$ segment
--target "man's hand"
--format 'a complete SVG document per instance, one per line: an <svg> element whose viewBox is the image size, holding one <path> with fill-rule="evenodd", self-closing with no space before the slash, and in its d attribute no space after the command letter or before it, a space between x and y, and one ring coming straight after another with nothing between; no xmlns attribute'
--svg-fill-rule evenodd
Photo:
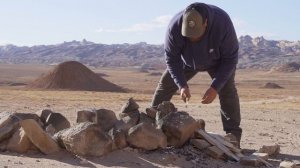
<svg viewBox="0 0 300 168"><path fill-rule="evenodd" d="M189 101L189 100L191 96L190 92L188 87L187 86L182 88L181 87L180 92L181 98L184 102Z"/></svg>
<svg viewBox="0 0 300 168"><path fill-rule="evenodd" d="M206 92L203 97L201 103L204 104L209 104L216 98L217 94L217 92L214 88L210 87Z"/></svg>

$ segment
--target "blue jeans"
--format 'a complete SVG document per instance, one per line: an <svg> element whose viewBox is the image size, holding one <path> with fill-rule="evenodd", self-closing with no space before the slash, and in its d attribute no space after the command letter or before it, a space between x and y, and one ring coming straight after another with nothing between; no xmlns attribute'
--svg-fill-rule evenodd
<svg viewBox="0 0 300 168"><path fill-rule="evenodd" d="M237 93L237 90L235 86L235 74L234 72L222 89L220 90L219 95L220 104L221 108L220 113L221 111L221 117L223 126L223 130L227 133L231 133L237 137L239 141L242 134L242 130L240 127L241 118L240 111L239 97ZM159 82L153 97L151 106L155 108L164 101L170 101L172 97L176 92L178 88L167 69L163 74ZM185 69L184 74L187 81L193 78L198 72L190 69ZM211 78L214 78L216 74L216 70L212 69L207 71Z"/></svg>

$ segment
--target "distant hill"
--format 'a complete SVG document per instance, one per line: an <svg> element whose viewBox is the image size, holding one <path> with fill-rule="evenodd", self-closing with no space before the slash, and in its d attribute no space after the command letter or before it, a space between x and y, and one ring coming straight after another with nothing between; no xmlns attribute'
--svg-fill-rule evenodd
<svg viewBox="0 0 300 168"><path fill-rule="evenodd" d="M103 44L99 44L87 41L85 39L81 41L74 41L53 45L38 45L30 47L10 45L0 46L0 63L12 63L16 64L21 63L57 64L66 61L74 60L89 66L102 67L118 67L139 66L145 68L165 68L164 52L163 45L153 45L142 42L134 44L115 44L109 45ZM241 36L239 39L240 46L239 55L240 59L239 60L238 68L249 68L266 69L268 70L275 66L283 65L292 62L298 62L300 59L300 41L290 42L292 41L284 41L267 40L262 37L253 38L250 36Z"/></svg>
<svg viewBox="0 0 300 168"><path fill-rule="evenodd" d="M262 37L253 38L249 36L240 36L239 41L240 46L239 55L240 59L239 60L238 68L248 68L267 69L271 69L272 67L276 67L284 65L289 63L296 62L300 62L300 41L294 41L294 42L282 40L280 41L271 40L267 40Z"/></svg>

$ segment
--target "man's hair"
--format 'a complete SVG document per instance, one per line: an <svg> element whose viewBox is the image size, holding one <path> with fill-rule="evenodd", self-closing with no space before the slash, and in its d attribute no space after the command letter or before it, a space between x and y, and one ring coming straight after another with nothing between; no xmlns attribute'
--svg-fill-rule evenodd
<svg viewBox="0 0 300 168"><path fill-rule="evenodd" d="M194 8L195 9L199 12L203 19L203 23L205 23L205 21L208 17L208 12L203 3L196 2L196 3L191 4L187 7L185 11L187 11Z"/></svg>

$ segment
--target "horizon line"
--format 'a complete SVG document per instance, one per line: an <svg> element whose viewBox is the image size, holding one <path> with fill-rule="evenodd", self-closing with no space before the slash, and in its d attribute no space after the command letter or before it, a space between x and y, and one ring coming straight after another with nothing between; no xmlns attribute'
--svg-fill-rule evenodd
<svg viewBox="0 0 300 168"><path fill-rule="evenodd" d="M148 43L144 41L142 41L134 43L125 42L123 43L109 43L111 44L105 43L100 43L92 41L86 40L86 38L81 39L83 40L78 40L64 41L59 43L47 44L40 44L22 45L10 43L4 44L0 44L0 47L6 46L10 46L10 45L18 47L26 47L41 46L46 45L44 46L54 45L58 45L66 43L78 42L91 43L97 44L110 45L120 45L127 44L131 45L143 43L150 45L164 45L164 43L156 44L152 43ZM253 39L258 38L262 38L269 41L279 41L296 42L300 42L300 40L284 40L286 39L275 40L266 38L263 36L257 36L253 37L250 35L242 35L237 38L240 39L242 37L249 36Z"/></svg>

